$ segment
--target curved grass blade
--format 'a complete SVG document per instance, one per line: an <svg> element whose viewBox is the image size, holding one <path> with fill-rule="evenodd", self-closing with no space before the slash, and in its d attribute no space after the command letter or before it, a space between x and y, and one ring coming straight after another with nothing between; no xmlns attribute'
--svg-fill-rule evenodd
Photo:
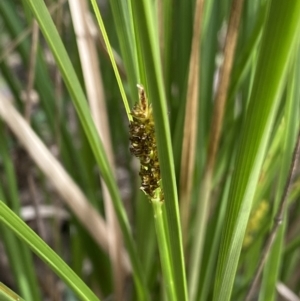
<svg viewBox="0 0 300 301"><path fill-rule="evenodd" d="M97 3L95 0L91 0L92 5L102 34L112 65L119 87L128 118L130 120L132 119L130 113L130 109L128 103L128 102L121 79L115 60L113 54L108 37L106 31Z"/></svg>
<svg viewBox="0 0 300 301"><path fill-rule="evenodd" d="M24 301L24 299L23 299L14 292L11 290L6 286L2 283L0 281L0 300L5 301Z"/></svg>
<svg viewBox="0 0 300 301"><path fill-rule="evenodd" d="M41 293L39 289L37 278L34 268L32 255L28 247L21 242L17 240L15 236L7 229L1 227L1 234L8 258L10 262L10 266L13 272L16 283L20 293L24 298L37 300L40 299ZM18 214L20 211L20 202L18 194L18 190L16 177L13 163L9 155L8 147L9 139L3 134L5 133L2 121L0 121L0 156L3 163L5 178L7 179L6 188L6 193L7 197L5 198L1 185L0 188L0 198L7 199L9 198L12 210Z"/></svg>
<svg viewBox="0 0 300 301"><path fill-rule="evenodd" d="M50 266L53 271L58 275L68 284L81 300L92 301L100 301L97 297L75 273L44 241L12 211L0 200L0 221L11 230L33 250L44 262Z"/></svg>

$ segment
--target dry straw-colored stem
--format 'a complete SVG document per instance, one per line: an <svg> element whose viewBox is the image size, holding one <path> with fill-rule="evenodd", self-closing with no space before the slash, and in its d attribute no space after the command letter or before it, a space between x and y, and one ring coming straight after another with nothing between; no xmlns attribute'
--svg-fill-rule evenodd
<svg viewBox="0 0 300 301"><path fill-rule="evenodd" d="M225 42L224 57L224 61L220 73L220 79L216 94L215 103L210 133L207 157L203 180L201 184L200 194L196 211L196 221L195 230L197 234L197 238L192 248L191 256L190 279L190 285L189 289L191 301L195 300L198 288L198 281L200 273L203 247L209 210L209 202L211 191L213 171L220 138L222 123L229 85L235 50L238 34L240 19L244 0L233 0L231 10L227 34Z"/></svg>
<svg viewBox="0 0 300 301"><path fill-rule="evenodd" d="M296 301L300 301L300 298L283 283L281 282L277 282L276 287L278 293L282 298L283 296L283 300Z"/></svg>
<svg viewBox="0 0 300 301"><path fill-rule="evenodd" d="M183 238L183 243L184 249L186 249L190 211L191 195L195 162L195 150L197 138L198 107L199 89L200 56L201 29L201 25L203 12L204 0L197 0L195 10L193 33L191 55L190 54L189 71L187 92L184 129L180 175L180 206L181 222Z"/></svg>
<svg viewBox="0 0 300 301"><path fill-rule="evenodd" d="M88 26L89 16L88 4L86 0L70 0L69 4L73 21L82 69L89 103L93 119L95 123L98 133L102 140L110 165L114 166L114 160L110 137L104 89L101 74L99 70L99 64L95 42ZM109 252L113 265L113 274L115 286L115 300L122 300L122 294L124 286L124 271L121 260L121 252L123 247L121 231L118 223L110 195L104 180L100 178L103 194L105 212L107 223L107 232Z"/></svg>
<svg viewBox="0 0 300 301"><path fill-rule="evenodd" d="M274 224L272 229L268 237L262 253L262 255L256 271L253 280L247 293L245 301L250 301L254 293L258 283L259 278L263 269L274 242L279 228L282 223L283 216L288 202L288 197L299 160L300 150L300 130L299 132L297 142L294 149L293 155L288 177L286 183L285 187L276 216L274 219Z"/></svg>
<svg viewBox="0 0 300 301"><path fill-rule="evenodd" d="M219 143L225 107L230 79L233 63L239 28L240 19L244 0L233 0L231 12L225 44L224 55L224 62L221 68L220 75L220 79L216 95L212 122L209 142L208 157L206 168L207 169L213 170L215 162L217 150Z"/></svg>
<svg viewBox="0 0 300 301"><path fill-rule="evenodd" d="M7 98L0 94L0 116L22 144L28 153L36 164L46 176L62 198L77 218L90 234L98 245L105 251L108 252L108 246L107 227L104 220L102 218L91 205L88 200L80 189L57 160L50 152L40 139L28 125L24 119L17 111L12 104ZM124 268L128 271L131 269L127 254L123 248L122 251L122 263Z"/></svg>

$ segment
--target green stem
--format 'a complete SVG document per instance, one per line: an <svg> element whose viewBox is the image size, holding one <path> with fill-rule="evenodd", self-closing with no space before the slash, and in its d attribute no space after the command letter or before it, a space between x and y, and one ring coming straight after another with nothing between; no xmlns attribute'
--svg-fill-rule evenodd
<svg viewBox="0 0 300 301"><path fill-rule="evenodd" d="M99 10L97 3L95 0L91 0L91 3L93 7L103 38L109 57L111 61L112 65L116 78L120 91L128 118L131 122L132 118L130 114L130 110L128 102L124 88L119 71L117 67L113 53L107 34L102 17Z"/></svg>
<svg viewBox="0 0 300 301"><path fill-rule="evenodd" d="M156 232L161 263L162 269L163 277L165 281L167 294L169 301L177 300L174 283L172 268L168 245L167 236L167 230L164 223L163 216L163 203L159 198L155 198L151 200L154 212L154 216Z"/></svg>
<svg viewBox="0 0 300 301"><path fill-rule="evenodd" d="M6 286L2 283L0 281L0 300L5 301L24 301L24 299L23 299L14 292L11 290Z"/></svg>

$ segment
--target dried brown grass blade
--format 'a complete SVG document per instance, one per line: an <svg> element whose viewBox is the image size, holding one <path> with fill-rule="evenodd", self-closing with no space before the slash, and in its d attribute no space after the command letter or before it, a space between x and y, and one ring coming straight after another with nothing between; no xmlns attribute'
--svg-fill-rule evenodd
<svg viewBox="0 0 300 301"><path fill-rule="evenodd" d="M195 300L198 287L199 276L201 268L202 254L205 236L207 220L209 215L209 201L211 192L213 171L220 139L221 129L223 121L224 110L226 102L233 61L237 39L239 28L239 24L244 0L233 0L231 10L228 29L225 43L224 56L224 62L220 72L220 79L216 95L213 116L210 133L209 142L209 147L207 155L207 159L202 182L196 210L196 219L197 238L192 246L191 259L192 266L190 270L189 284L190 296L191 300Z"/></svg>
<svg viewBox="0 0 300 301"><path fill-rule="evenodd" d="M73 21L83 74L85 85L93 119L95 123L98 133L102 140L110 165L113 166L114 162L112 147L110 137L104 89L101 75L99 69L99 63L94 39L89 28L89 22L92 22L89 15L87 0L70 0L69 4ZM113 263L113 274L115 286L115 299L121 301L122 299L124 284L124 271L121 260L121 252L123 245L121 232L114 209L111 197L104 181L100 178L103 191L103 195L107 224L107 231L109 254Z"/></svg>
<svg viewBox="0 0 300 301"><path fill-rule="evenodd" d="M0 94L0 116L22 144L35 163L47 177L67 205L82 224L91 235L95 241L104 251L108 252L108 246L107 227L103 219L91 205L88 200L80 189L57 160L50 152L40 139L29 126L25 120L14 107L8 98ZM122 263L126 270L130 270L130 266L127 254L122 248Z"/></svg>
<svg viewBox="0 0 300 301"><path fill-rule="evenodd" d="M194 23L191 54L189 65L189 71L187 93L185 116L184 131L181 162L180 179L180 205L181 221L183 237L183 243L184 249L186 249L190 211L190 207L192 187L194 171L197 134L198 107L199 89L200 56L201 28L204 0L197 0L195 10Z"/></svg>
<svg viewBox="0 0 300 301"><path fill-rule="evenodd" d="M232 4L231 12L225 44L224 55L224 62L221 69L220 74L220 79L216 94L214 110L213 115L213 119L211 124L210 141L209 139L208 159L206 169L213 170L215 162L217 150L219 143L225 107L230 80L233 63L239 28L240 19L244 0L234 0Z"/></svg>

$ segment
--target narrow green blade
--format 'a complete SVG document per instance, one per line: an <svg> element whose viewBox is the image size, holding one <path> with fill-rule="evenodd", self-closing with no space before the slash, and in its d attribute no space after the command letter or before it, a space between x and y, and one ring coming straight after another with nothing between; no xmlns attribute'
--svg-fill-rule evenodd
<svg viewBox="0 0 300 301"><path fill-rule="evenodd" d="M300 14L300 2L296 0L287 2L283 2L279 0L272 0L261 47L252 91L246 119L242 129L240 147L237 158L229 195L229 204L219 256L214 295L214 301L226 301L230 299L232 289L239 258L244 235L251 208L252 202L262 163L265 153L276 110L278 106L286 74L288 64L294 47L295 41L299 34Z"/></svg>

